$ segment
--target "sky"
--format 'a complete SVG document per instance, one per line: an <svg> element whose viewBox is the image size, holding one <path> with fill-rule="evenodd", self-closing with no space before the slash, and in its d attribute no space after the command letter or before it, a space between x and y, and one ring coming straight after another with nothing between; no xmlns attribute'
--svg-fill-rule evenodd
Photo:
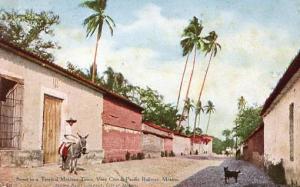
<svg viewBox="0 0 300 187"><path fill-rule="evenodd" d="M144 87L148 86L160 92L164 97L166 102L176 104L177 95L185 60L182 56L182 49L180 45L182 31L192 17L195 16L202 20L205 35L214 30L219 36L218 41L221 45L222 49L213 60L206 82L202 99L205 104L209 99L215 104L216 112L212 115L208 133L212 135L220 137L223 130L232 128L234 119L237 112L237 99L241 96L245 97L249 105L262 105L288 66L299 50L300 38L299 32L300 28L300 2L295 0L286 1L272 0L247 0L241 1L217 0L109 0L107 5L106 14L113 18L116 24L112 38L108 29L105 25L100 43L97 63L100 73L110 66L116 71L120 71L132 84ZM79 6L82 0L0 0L0 7L6 10L13 9L21 11L27 9L52 11L60 16L60 24L55 27L55 39L62 48L55 52L55 63L65 67L67 61L74 63L82 68L88 68L92 62L95 45L95 36L86 39L86 31L82 24L84 19L93 12ZM198 95L208 60L203 53L198 53L190 95L191 99L196 100ZM182 96L185 93L192 64L190 60L184 83ZM202 115L200 127L205 130L208 119L207 115Z"/></svg>

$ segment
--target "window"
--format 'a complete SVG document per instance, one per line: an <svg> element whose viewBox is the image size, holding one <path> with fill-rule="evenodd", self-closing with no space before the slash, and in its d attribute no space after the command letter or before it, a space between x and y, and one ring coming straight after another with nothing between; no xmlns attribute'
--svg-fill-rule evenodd
<svg viewBox="0 0 300 187"><path fill-rule="evenodd" d="M11 78L4 76L0 76L0 149L16 149L20 148L20 140L21 132L22 116L23 94L23 84Z"/></svg>
<svg viewBox="0 0 300 187"><path fill-rule="evenodd" d="M291 103L289 107L289 128L290 150L290 160L293 161L294 161L294 103Z"/></svg>

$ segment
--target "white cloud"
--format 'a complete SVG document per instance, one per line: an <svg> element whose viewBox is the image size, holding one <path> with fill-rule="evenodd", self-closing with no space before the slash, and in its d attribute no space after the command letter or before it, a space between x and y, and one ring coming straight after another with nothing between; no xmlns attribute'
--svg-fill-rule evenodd
<svg viewBox="0 0 300 187"><path fill-rule="evenodd" d="M245 96L250 104L255 103L262 104L268 95L279 77L277 72L282 72L296 53L298 42L294 41L287 31L282 28L272 28L255 23L244 23L237 20L232 12L223 12L211 22L205 22L205 28L216 29L219 34L219 41L223 49L213 61L207 80L203 97L203 101L212 100L216 106L216 112L212 117L209 133L220 136L223 129L232 127L235 113L237 100L241 95ZM178 47L181 31L188 20L164 17L161 13L161 8L151 3L136 13L136 20L128 24L117 24L117 32L122 38L115 37L111 38L105 37L101 38L98 59L99 72L102 72L106 67L111 66L117 71L121 71L131 83L143 86L149 86L163 94L168 102L175 104L180 79L184 64L185 58L173 59L179 54L169 53L170 60L161 57L162 53L167 53L168 49L163 51L151 45L139 47L123 45L122 40L127 37L137 36L133 43L137 40L150 40L149 44L166 43L172 47ZM82 28L74 29L62 28L59 32L59 36L63 49L56 54L58 62L64 62L68 60L82 67L87 67L92 61L94 50L94 39L85 40L85 33ZM199 92L208 58L201 57L197 62L190 94L192 99L196 99ZM189 77L186 75L182 95L184 95ZM202 119L202 129L206 124L207 116ZM191 72L191 63L188 64L187 75Z"/></svg>

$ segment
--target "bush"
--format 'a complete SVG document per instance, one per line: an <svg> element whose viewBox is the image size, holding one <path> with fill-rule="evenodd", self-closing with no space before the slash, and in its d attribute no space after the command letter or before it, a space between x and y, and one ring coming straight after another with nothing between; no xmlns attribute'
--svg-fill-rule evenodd
<svg viewBox="0 0 300 187"><path fill-rule="evenodd" d="M192 151L190 151L190 155L192 155Z"/></svg>
<svg viewBox="0 0 300 187"><path fill-rule="evenodd" d="M145 158L145 157L144 153L141 152L137 154L137 159L141 160Z"/></svg>
<svg viewBox="0 0 300 187"><path fill-rule="evenodd" d="M169 155L172 157L175 157L175 155L173 151L174 150L171 150Z"/></svg>
<svg viewBox="0 0 300 187"><path fill-rule="evenodd" d="M137 159L137 155L135 154L134 153L131 157L131 160L136 160Z"/></svg>
<svg viewBox="0 0 300 187"><path fill-rule="evenodd" d="M131 156L129 152L127 151L125 156L126 160L130 160L130 156Z"/></svg>
<svg viewBox="0 0 300 187"><path fill-rule="evenodd" d="M274 182L278 184L286 184L285 171L283 165L283 161L281 160L282 161L277 164L269 163L268 164L268 165L266 169L267 171L267 173Z"/></svg>
<svg viewBox="0 0 300 187"><path fill-rule="evenodd" d="M162 150L161 152L161 157L164 157L165 155L165 154Z"/></svg>
<svg viewBox="0 0 300 187"><path fill-rule="evenodd" d="M165 149L164 155L165 153L165 157L168 157L169 156L167 151Z"/></svg>
<svg viewBox="0 0 300 187"><path fill-rule="evenodd" d="M195 153L197 156L199 154L197 149Z"/></svg>

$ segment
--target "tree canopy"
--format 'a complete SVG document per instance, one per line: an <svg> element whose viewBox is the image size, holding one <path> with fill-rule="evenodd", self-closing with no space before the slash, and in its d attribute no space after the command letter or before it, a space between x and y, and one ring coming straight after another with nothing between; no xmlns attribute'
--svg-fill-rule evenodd
<svg viewBox="0 0 300 187"><path fill-rule="evenodd" d="M56 42L50 39L54 36L53 27L59 24L59 16L54 14L52 11L47 11L35 12L32 10L27 10L24 12L18 12L14 10L10 11L0 10L0 37L5 40L14 44L19 47L35 54L42 58L52 62L55 59L51 51L60 48Z"/></svg>
<svg viewBox="0 0 300 187"><path fill-rule="evenodd" d="M95 75L96 83L106 88L127 98L133 102L143 107L144 109L143 113L142 113L144 121L150 121L158 125L174 130L177 126L176 122L179 120L179 116L175 107L175 106L164 102L163 96L159 94L156 90L154 90L149 87L144 88L130 84L129 82L121 72L115 72L112 67L108 67L104 72L102 76ZM86 78L91 80L91 76L92 68L84 70L79 68L71 63L67 63L67 69L72 72L78 75Z"/></svg>
<svg viewBox="0 0 300 187"><path fill-rule="evenodd" d="M244 97L241 97L238 101L238 113L234 121L234 122L236 125L236 127L232 130L235 131L236 135L240 140L239 142L243 142L258 126L262 121L262 119L260 115L261 109L261 107L259 106L253 105L255 106L249 106L245 103L247 103Z"/></svg>

